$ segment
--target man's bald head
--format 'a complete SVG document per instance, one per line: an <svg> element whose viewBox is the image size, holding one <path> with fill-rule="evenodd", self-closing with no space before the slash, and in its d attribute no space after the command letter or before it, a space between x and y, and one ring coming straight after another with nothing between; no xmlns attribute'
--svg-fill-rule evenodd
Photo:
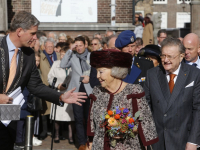
<svg viewBox="0 0 200 150"><path fill-rule="evenodd" d="M186 35L183 40L183 44L185 48L185 60L189 62L193 62L193 63L197 61L198 57L198 53L200 52L199 39L198 35L197 35L194 33L190 33Z"/></svg>

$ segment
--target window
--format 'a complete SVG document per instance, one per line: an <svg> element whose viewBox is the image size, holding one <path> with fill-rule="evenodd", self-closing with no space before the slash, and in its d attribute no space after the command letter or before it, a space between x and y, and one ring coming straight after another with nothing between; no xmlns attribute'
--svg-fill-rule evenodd
<svg viewBox="0 0 200 150"><path fill-rule="evenodd" d="M153 4L167 4L167 0L153 0Z"/></svg>
<svg viewBox="0 0 200 150"><path fill-rule="evenodd" d="M162 17L161 18L161 29L167 29L167 20L168 22L167 17L167 12L161 12ZM153 12L153 14L157 14L157 12Z"/></svg>
<svg viewBox="0 0 200 150"><path fill-rule="evenodd" d="M177 12L176 17L176 28L183 28L184 27L184 23L190 23L190 12Z"/></svg>
<svg viewBox="0 0 200 150"><path fill-rule="evenodd" d="M183 3L183 0L177 0L177 4L179 4ZM192 1L190 0L184 0L185 2L186 3L188 4Z"/></svg>

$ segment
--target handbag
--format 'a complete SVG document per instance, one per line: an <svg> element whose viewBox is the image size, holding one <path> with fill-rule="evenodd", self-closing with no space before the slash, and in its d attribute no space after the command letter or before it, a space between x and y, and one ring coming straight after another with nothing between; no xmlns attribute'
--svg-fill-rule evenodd
<svg viewBox="0 0 200 150"><path fill-rule="evenodd" d="M28 96L27 103L27 107L28 111L33 112L37 111L42 110L42 100L41 99L37 97L32 94L29 94Z"/></svg>

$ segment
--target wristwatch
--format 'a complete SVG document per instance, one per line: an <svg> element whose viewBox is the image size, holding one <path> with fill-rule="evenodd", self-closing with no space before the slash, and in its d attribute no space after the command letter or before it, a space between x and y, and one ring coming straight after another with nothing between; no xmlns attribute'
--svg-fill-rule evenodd
<svg viewBox="0 0 200 150"><path fill-rule="evenodd" d="M64 106L64 102L62 100L62 96L65 94L61 94L59 98L59 106L62 107Z"/></svg>

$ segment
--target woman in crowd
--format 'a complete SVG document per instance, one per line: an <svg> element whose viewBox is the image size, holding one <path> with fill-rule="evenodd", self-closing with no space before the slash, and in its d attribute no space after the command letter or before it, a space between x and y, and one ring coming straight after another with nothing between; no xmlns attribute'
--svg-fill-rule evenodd
<svg viewBox="0 0 200 150"><path fill-rule="evenodd" d="M85 39L85 46L91 53L92 49L91 51L91 45L90 47L91 43L91 42L88 36L84 35L81 36Z"/></svg>
<svg viewBox="0 0 200 150"><path fill-rule="evenodd" d="M153 38L153 24L149 17L145 17L144 19L145 25L142 38L143 40L143 45L145 46L149 44L153 44L154 43Z"/></svg>
<svg viewBox="0 0 200 150"><path fill-rule="evenodd" d="M67 40L67 35L64 33L60 33L58 37L58 42L66 42Z"/></svg>
<svg viewBox="0 0 200 150"><path fill-rule="evenodd" d="M94 136L93 141L92 150L112 150L116 149L125 150L140 150L147 146L152 144L158 141L157 133L150 109L146 101L146 100L143 88L138 84L128 84L121 79L124 79L128 73L128 69L132 66L132 57L130 54L121 52L116 50L106 50L104 51L96 51L91 53L90 62L91 66L97 68L97 78L99 79L101 86L94 87L93 92L90 96L91 100L90 112L88 122L88 131L87 129L88 136ZM103 129L100 125L102 120L102 115L106 111L115 109L117 107L122 108L126 108L130 110L131 114L135 114L136 110L140 111L140 116L144 120L139 121L139 125L138 134L133 138L126 138L122 140L118 140L115 147L110 146L110 140L105 130L105 126Z"/></svg>
<svg viewBox="0 0 200 150"><path fill-rule="evenodd" d="M64 104L64 107L57 106L55 120L55 136L54 141L55 143L59 143L60 138L59 134L59 130L63 121L68 121L68 129L69 133L68 138L70 144L73 144L72 131L72 121L74 121L73 109L71 104ZM56 76L57 80L55 86L58 90L59 91L64 93L66 90L70 81L71 77L71 69L65 68L67 69L64 69L60 68L60 64L61 60L56 60L53 64L48 75L48 81L51 86L53 82L53 80ZM68 49L69 51L69 46L66 46L62 48L61 47L60 54L61 59L62 59L65 54ZM51 113L52 118L54 118L54 109ZM54 105L53 103L52 105ZM52 111L52 108L51 109Z"/></svg>
<svg viewBox="0 0 200 150"><path fill-rule="evenodd" d="M161 53L160 48L159 46L155 45L151 44L153 45L147 45L139 51L138 56L143 56L148 58L153 61L154 67L158 66L161 62L160 53Z"/></svg>

